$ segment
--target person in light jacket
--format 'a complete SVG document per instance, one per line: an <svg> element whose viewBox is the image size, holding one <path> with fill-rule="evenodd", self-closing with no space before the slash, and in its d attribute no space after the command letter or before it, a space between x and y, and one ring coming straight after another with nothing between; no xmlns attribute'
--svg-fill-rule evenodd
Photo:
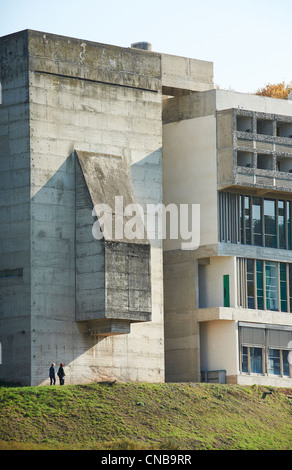
<svg viewBox="0 0 292 470"><path fill-rule="evenodd" d="M49 369L50 385L55 385L56 381L55 372L55 363L52 363L50 369Z"/></svg>
<svg viewBox="0 0 292 470"><path fill-rule="evenodd" d="M60 385L64 385L65 376L64 367L63 369L64 365L64 364L61 363L59 368L58 371L57 375L58 375L60 383Z"/></svg>

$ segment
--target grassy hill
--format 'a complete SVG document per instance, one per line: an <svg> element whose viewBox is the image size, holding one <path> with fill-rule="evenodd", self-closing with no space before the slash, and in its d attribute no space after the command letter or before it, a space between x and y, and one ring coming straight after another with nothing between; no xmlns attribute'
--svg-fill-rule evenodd
<svg viewBox="0 0 292 470"><path fill-rule="evenodd" d="M0 387L0 450L14 449L83 449L172 450L228 449L255 450L292 450L292 398L292 390L268 387L250 386L237 386L213 384L161 384L113 383L103 382L88 385L41 387Z"/></svg>

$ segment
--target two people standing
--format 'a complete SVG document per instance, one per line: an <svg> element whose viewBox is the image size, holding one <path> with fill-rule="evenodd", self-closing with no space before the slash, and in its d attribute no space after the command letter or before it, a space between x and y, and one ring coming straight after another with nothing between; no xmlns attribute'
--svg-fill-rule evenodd
<svg viewBox="0 0 292 470"><path fill-rule="evenodd" d="M55 385L56 381L55 367L55 363L52 363L52 364L49 370L50 384L51 385ZM64 385L65 375L64 368L64 364L61 363L57 373L58 377L59 377L60 385Z"/></svg>

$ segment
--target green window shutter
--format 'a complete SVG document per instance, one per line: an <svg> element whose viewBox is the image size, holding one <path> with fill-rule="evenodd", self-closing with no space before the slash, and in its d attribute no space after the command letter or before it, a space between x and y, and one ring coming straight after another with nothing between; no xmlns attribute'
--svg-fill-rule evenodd
<svg viewBox="0 0 292 470"><path fill-rule="evenodd" d="M230 307L230 300L229 283L229 275L223 275L223 280L224 298L224 307Z"/></svg>

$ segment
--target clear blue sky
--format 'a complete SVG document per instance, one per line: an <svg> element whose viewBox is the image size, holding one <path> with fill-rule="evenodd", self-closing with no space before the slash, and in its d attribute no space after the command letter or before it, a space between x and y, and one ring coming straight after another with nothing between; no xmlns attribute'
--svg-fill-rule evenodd
<svg viewBox="0 0 292 470"><path fill-rule="evenodd" d="M292 0L286 0L146 0L142 1L126 0L49 0L44 2L33 0L0 0L0 37L26 28L130 48L131 43L139 41L149 41L154 51L205 60L214 62L214 82L222 88L230 88L240 92L253 92L269 83L292 82L292 63L291 56L292 34L291 14Z"/></svg>

